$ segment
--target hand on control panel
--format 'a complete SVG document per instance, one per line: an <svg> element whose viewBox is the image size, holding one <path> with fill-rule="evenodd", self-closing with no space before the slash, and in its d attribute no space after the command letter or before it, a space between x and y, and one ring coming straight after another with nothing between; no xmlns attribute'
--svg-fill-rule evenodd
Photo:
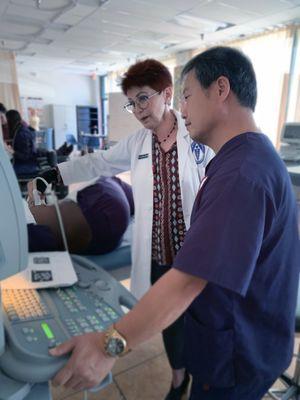
<svg viewBox="0 0 300 400"><path fill-rule="evenodd" d="M49 351L52 356L60 356L71 353L70 358L65 366L57 373L52 382L55 387L60 385L77 391L86 389L90 389L98 385L106 376L111 370L116 360L116 359L105 354L104 347L105 334L102 332L92 332L80 336L74 337L66 342Z"/></svg>

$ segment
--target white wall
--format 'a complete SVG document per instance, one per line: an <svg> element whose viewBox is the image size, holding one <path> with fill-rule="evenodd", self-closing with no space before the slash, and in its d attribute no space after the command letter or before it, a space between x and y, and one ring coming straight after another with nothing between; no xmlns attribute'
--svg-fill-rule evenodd
<svg viewBox="0 0 300 400"><path fill-rule="evenodd" d="M96 81L92 80L90 76L44 71L34 73L18 71L18 76L20 95L22 97L42 98L43 99L42 103L46 106L45 111L44 122L46 126L50 126L49 105L51 104L71 106L82 105L97 105Z"/></svg>
<svg viewBox="0 0 300 400"><path fill-rule="evenodd" d="M18 73L19 87L21 97L39 97L43 98L46 104L80 105L92 105L96 104L95 94L93 88L95 81L92 80L90 76L71 74L67 74L55 72L42 71L35 73L30 73L22 72Z"/></svg>

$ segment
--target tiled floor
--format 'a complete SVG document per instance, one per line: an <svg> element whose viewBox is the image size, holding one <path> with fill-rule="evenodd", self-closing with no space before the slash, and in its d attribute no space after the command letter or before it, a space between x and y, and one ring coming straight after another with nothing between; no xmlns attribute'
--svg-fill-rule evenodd
<svg viewBox="0 0 300 400"><path fill-rule="evenodd" d="M85 398L82 392L77 393L60 388L52 388L53 400L61 400L65 399L72 400L82 400L86 399L91 400L163 400L169 388L171 377L160 334L148 342L144 344L134 351L118 361L113 370L113 383L106 388L96 393L87 393ZM114 276L118 279L128 288L129 280L124 278L129 275L127 268L114 272ZM295 361L293 361L289 369L289 373L293 373ZM297 351L300 339L296 339L295 344L295 352ZM264 400L271 399L265 395Z"/></svg>
<svg viewBox="0 0 300 400"><path fill-rule="evenodd" d="M88 400L159 400L163 399L169 388L171 377L163 347L161 336L159 335L148 342L144 344L128 355L117 362L113 370L113 384L98 393L88 393ZM61 400L66 398L70 399L79 400L84 399L83 393L76 393L59 388L52 388L53 400Z"/></svg>

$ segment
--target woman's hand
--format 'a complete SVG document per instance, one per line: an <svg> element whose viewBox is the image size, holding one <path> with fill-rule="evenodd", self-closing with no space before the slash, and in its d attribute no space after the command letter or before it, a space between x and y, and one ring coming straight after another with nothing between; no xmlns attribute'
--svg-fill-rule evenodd
<svg viewBox="0 0 300 400"><path fill-rule="evenodd" d="M29 181L27 184L27 193L28 191L27 198L27 202L29 207L34 206L33 191L33 181Z"/></svg>
<svg viewBox="0 0 300 400"><path fill-rule="evenodd" d="M12 157L14 153L14 151L11 145L9 145L4 142L4 147L6 151L9 155L10 156Z"/></svg>
<svg viewBox="0 0 300 400"><path fill-rule="evenodd" d="M0 112L0 124L2 125L6 125L7 123L6 115L4 113Z"/></svg>
<svg viewBox="0 0 300 400"><path fill-rule="evenodd" d="M35 197L37 194L40 198L42 203L44 203L45 197L45 195L37 191L36 191L36 195L34 195L34 190L36 190L35 188L34 180L27 182L27 189L28 193L27 202L29 207L33 207L36 206L35 201Z"/></svg>

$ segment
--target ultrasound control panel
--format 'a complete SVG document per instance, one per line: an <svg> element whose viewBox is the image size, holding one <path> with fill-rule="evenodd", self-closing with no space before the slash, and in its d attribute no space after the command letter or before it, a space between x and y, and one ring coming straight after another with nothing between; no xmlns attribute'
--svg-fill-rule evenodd
<svg viewBox="0 0 300 400"><path fill-rule="evenodd" d="M67 362L67 357L53 357L49 355L49 349L54 347L72 337L91 332L99 332L104 330L110 325L118 320L125 312L133 307L136 302L135 298L124 287L105 271L91 262L79 256L72 256L73 264L78 277L78 282L71 287L66 288L44 289L38 290L30 289L26 290L6 289L2 291L2 304L6 334L6 350L0 358L0 368L6 375L20 381L36 383L47 381L53 377L56 373Z"/></svg>
<svg viewBox="0 0 300 400"><path fill-rule="evenodd" d="M291 145L285 144L280 147L280 152L279 150L280 157L284 160L282 161L293 163L299 163L300 161L300 146L295 144Z"/></svg>

